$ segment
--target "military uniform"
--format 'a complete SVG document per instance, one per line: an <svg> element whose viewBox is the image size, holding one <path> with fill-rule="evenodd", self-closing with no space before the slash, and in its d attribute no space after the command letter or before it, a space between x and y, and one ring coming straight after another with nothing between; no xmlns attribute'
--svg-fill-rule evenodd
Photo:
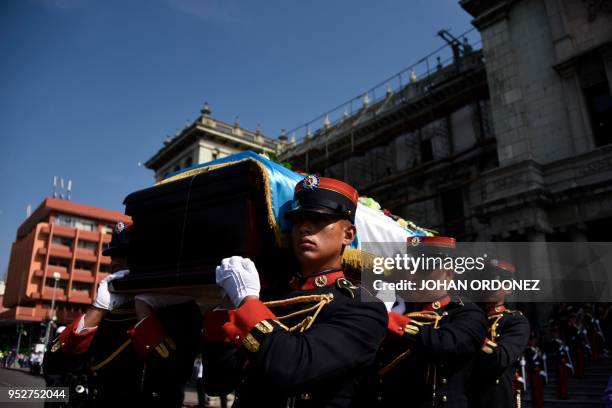
<svg viewBox="0 0 612 408"><path fill-rule="evenodd" d="M360 404L354 398L363 379L374 366L375 355L385 334L387 315L383 304L363 289L353 286L344 276L343 271L326 271L293 284L295 288L275 306L275 302L268 303L270 308L258 300L249 300L236 310L219 310L206 313L204 327L204 381L213 395L237 391L235 407L267 406L272 407L351 407ZM293 303L301 298L307 301Z"/></svg>
<svg viewBox="0 0 612 408"><path fill-rule="evenodd" d="M96 328L82 333L75 331L81 316L71 324L53 342L46 359L50 359L45 370L56 375L73 376L67 365L74 361L80 361L84 366L78 382L71 385L71 395L79 390L70 406L85 399L82 406L105 407L116 405L125 406L145 404L149 406L182 406L183 386L190 376L193 362L198 348L198 342L193 340L201 334L201 315L196 304L192 302L169 306L146 318L135 327L137 321L132 301L108 313ZM155 331L149 328L155 324ZM168 376L169 371L174 375Z"/></svg>
<svg viewBox="0 0 612 408"><path fill-rule="evenodd" d="M517 380L517 371L519 367L519 361L528 342L530 332L528 320L520 312L507 309L503 303L503 296L496 292L489 292L497 304L485 303L482 307L486 308L489 323L488 336L476 360L475 368L470 387L470 407L520 407L521 385ZM515 271L515 266L509 262L496 259L491 259L480 273L482 279L507 280L513 279ZM524 382L525 379L519 376Z"/></svg>
<svg viewBox="0 0 612 408"><path fill-rule="evenodd" d="M470 407L517 407L517 396L514 389L515 375L519 366L519 360L527 344L529 336L529 323L521 312L506 309L504 305L498 305L488 312L489 326L489 335L476 361L475 368L470 386Z"/></svg>
<svg viewBox="0 0 612 408"><path fill-rule="evenodd" d="M567 399L569 396L569 389L568 387L569 379L573 366L571 358L570 349L562 338L561 340L559 333L557 333L547 345L548 354L551 358L552 362L556 368L557 390L557 395L559 399ZM553 329L553 330L558 332L559 328Z"/></svg>
<svg viewBox="0 0 612 408"><path fill-rule="evenodd" d="M527 379L530 390L531 398L531 404L533 408L542 408L544 404L544 387L547 380L547 373L545 365L545 356L536 345L531 345L525 350L524 355L526 362Z"/></svg>
<svg viewBox="0 0 612 408"><path fill-rule="evenodd" d="M379 371L379 381L376 398L378 406L443 407L467 407L467 385L472 371L474 356L480 349L486 334L486 318L482 310L474 304L463 302L460 298L453 299L447 297L426 305L422 310L402 315L393 312L389 313L388 336L384 343L378 359Z"/></svg>

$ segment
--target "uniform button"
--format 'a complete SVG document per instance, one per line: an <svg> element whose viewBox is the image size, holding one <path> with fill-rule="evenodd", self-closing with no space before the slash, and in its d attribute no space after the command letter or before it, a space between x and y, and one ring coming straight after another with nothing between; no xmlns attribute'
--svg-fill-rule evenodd
<svg viewBox="0 0 612 408"><path fill-rule="evenodd" d="M235 339L238 340L240 340L240 336L238 335L236 335Z"/></svg>
<svg viewBox="0 0 612 408"><path fill-rule="evenodd" d="M382 396L378 396L377 399L378 401L382 401Z"/></svg>
<svg viewBox="0 0 612 408"><path fill-rule="evenodd" d="M500 383L500 380L498 379L497 378L495 383L498 384Z"/></svg>
<svg viewBox="0 0 612 408"><path fill-rule="evenodd" d="M155 398L159 396L160 395L156 392L152 392L151 396L152 394L152 398L153 397Z"/></svg>
<svg viewBox="0 0 612 408"><path fill-rule="evenodd" d="M146 350L147 349L150 349L150 345L145 345Z"/></svg>
<svg viewBox="0 0 612 408"><path fill-rule="evenodd" d="M442 379L441 377L441 382L442 384L446 384L447 383L447 379L443 377Z"/></svg>
<svg viewBox="0 0 612 408"><path fill-rule="evenodd" d="M304 400L310 400L311 396L309 395L311 394L305 393L301 395L301 399Z"/></svg>
<svg viewBox="0 0 612 408"><path fill-rule="evenodd" d="M445 395L443 396L442 396L441 400L443 401L441 402L445 402L444 403L448 401L448 399L446 395Z"/></svg>

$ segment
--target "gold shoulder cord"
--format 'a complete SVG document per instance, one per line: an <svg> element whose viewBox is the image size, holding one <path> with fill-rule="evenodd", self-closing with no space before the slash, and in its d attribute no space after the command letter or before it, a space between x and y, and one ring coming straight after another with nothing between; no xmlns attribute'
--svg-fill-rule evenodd
<svg viewBox="0 0 612 408"><path fill-rule="evenodd" d="M420 312L412 312L405 315L407 317L411 318L417 325L422 326L428 324L433 324L435 329L439 328L439 322L445 315L441 315L434 311L422 311ZM387 365L379 370L379 375L384 375L390 371L398 365L398 364L412 353L411 349L407 349L395 358Z"/></svg>
<svg viewBox="0 0 612 408"><path fill-rule="evenodd" d="M279 307L302 303L315 303L313 305L301 310L282 316L277 317L277 321L287 330L292 333L296 331L303 332L310 328L320 313L323 308L333 300L333 294L328 294L308 295L274 301L263 302L269 308ZM314 314L306 316L302 321L291 327L285 326L281 321L289 319L293 317L310 313L314 310Z"/></svg>
<svg viewBox="0 0 612 408"><path fill-rule="evenodd" d="M91 371L93 372L97 371L112 361L119 354L131 343L131 339L128 339L122 344L106 358L101 362L97 364L93 365L93 359L92 357L91 364Z"/></svg>
<svg viewBox="0 0 612 408"><path fill-rule="evenodd" d="M497 334L497 329L498 323L504 315L500 314L498 315L494 315L489 317L489 319L495 319L491 325L489 330L490 334L490 339L494 342Z"/></svg>

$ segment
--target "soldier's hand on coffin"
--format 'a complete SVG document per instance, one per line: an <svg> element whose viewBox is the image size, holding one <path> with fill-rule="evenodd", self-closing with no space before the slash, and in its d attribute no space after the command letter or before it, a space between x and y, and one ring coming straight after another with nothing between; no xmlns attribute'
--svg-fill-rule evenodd
<svg viewBox="0 0 612 408"><path fill-rule="evenodd" d="M126 268L125 270L121 270L109 275L98 283L97 294L92 306L104 310L111 310L128 300L130 296L109 292L108 285L112 280L122 278L130 273Z"/></svg>
<svg viewBox="0 0 612 408"><path fill-rule="evenodd" d="M244 299L248 296L259 297L260 287L259 275L254 264L250 259L237 256L223 259L220 265L216 269L216 284L223 289L226 293L235 307L240 306Z"/></svg>

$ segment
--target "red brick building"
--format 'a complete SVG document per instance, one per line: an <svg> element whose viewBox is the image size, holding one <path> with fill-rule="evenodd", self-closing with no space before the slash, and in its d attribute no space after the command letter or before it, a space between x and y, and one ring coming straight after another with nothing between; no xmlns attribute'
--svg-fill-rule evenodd
<svg viewBox="0 0 612 408"><path fill-rule="evenodd" d="M98 282L108 274L110 258L101 255L104 245L109 242L114 224L119 221L128 221L129 217L119 212L113 211L53 198L46 198L34 212L18 229L16 239L12 246L11 255L6 280L6 289L2 305L9 309L0 314L0 319L7 321L39 322L51 318L51 305L54 295L56 315L60 324L68 322L84 311L94 298ZM59 273L59 279L55 290L54 272Z"/></svg>

